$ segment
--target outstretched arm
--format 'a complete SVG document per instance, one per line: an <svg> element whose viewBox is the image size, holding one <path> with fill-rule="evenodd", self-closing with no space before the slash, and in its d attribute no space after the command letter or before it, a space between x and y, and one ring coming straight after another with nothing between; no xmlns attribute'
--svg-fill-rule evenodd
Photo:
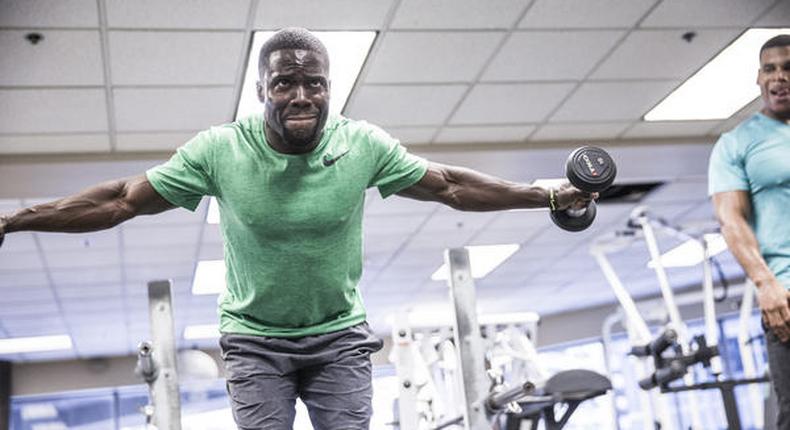
<svg viewBox="0 0 790 430"><path fill-rule="evenodd" d="M748 222L751 215L751 205L748 193L744 191L730 191L713 194L713 202L716 214L721 226L721 230L729 248L744 270L757 287L758 302L766 323L782 341L790 340L790 307L788 302L790 294L780 283L767 265L760 252L759 244Z"/></svg>
<svg viewBox="0 0 790 430"><path fill-rule="evenodd" d="M103 183L84 190L75 195L51 202L23 209L7 216L0 216L0 245L5 233L20 231L79 232L95 231L110 228L138 215L156 214L174 207L154 190L144 174L134 177L115 180Z"/></svg>
<svg viewBox="0 0 790 430"><path fill-rule="evenodd" d="M412 186L400 191L398 195L419 200L440 202L461 211L489 211L513 209L549 208L549 189L507 181L466 168L435 163L429 163L428 170L422 179ZM581 191L567 184L558 189L556 195L557 210L574 206L582 207L596 195Z"/></svg>

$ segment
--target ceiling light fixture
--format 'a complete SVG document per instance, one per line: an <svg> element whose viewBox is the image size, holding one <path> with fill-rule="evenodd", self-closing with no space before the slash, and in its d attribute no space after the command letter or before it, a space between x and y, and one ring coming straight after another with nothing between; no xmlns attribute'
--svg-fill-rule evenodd
<svg viewBox="0 0 790 430"><path fill-rule="evenodd" d="M226 268L223 260L202 260L197 263L193 279L192 293L196 295L218 294L224 291L226 285L225 280Z"/></svg>
<svg viewBox="0 0 790 430"><path fill-rule="evenodd" d="M218 338L220 335L219 329L217 324L206 324L204 325L194 325L186 326L183 333L183 338L186 340L209 339Z"/></svg>
<svg viewBox="0 0 790 430"><path fill-rule="evenodd" d="M472 277L477 279L482 278L499 266L521 247L517 244L503 244L500 245L467 246L471 268ZM435 271L431 277L433 281L448 280L448 269L445 263Z"/></svg>
<svg viewBox="0 0 790 430"><path fill-rule="evenodd" d="M644 121L671 121L727 119L761 94L759 88L755 83L756 74L759 69L759 51L762 44L773 36L790 33L789 28L752 28L745 32L644 116Z"/></svg>
<svg viewBox="0 0 790 430"><path fill-rule="evenodd" d="M702 246L699 241L690 239L661 255L660 260L664 268L681 267L691 267L700 264L704 258L704 251ZM710 256L714 256L726 250L727 245L722 235L717 233L705 235L705 239L708 244ZM655 268L655 264L652 260L648 262L648 268Z"/></svg>
<svg viewBox="0 0 790 430"><path fill-rule="evenodd" d="M312 33L321 40L329 53L330 61L330 78L331 84L330 113L341 113L367 57L376 35L376 31L317 31ZM262 107L256 93L256 83L259 79L258 64L259 49L275 33L270 31L259 31L254 33L253 40L247 56L248 60L242 90L236 111L236 119L261 111Z"/></svg>
<svg viewBox="0 0 790 430"><path fill-rule="evenodd" d="M0 339L0 354L5 354L24 353L63 350L72 349L72 341L70 335L53 335L51 336L46 336L24 337Z"/></svg>

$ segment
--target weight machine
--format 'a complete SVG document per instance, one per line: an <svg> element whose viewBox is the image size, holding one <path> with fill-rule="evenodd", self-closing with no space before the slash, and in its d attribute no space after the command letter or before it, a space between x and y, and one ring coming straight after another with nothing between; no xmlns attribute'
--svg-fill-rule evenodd
<svg viewBox="0 0 790 430"><path fill-rule="evenodd" d="M550 377L539 367L534 345L539 317L533 313L486 315L477 316L475 290L466 248L446 250L445 259L450 271L449 283L453 315L427 323L409 320L408 314L399 314L392 327L393 348L391 358L396 367L400 393L398 404L399 426L400 430L436 430L446 428L462 428L468 430L480 430L494 428L513 430L521 429L524 422L528 422L533 430L543 421L547 430L562 430L581 402L604 394L612 387L609 379L593 371L579 369L560 372ZM566 406L561 416L556 415L556 405Z"/></svg>
<svg viewBox="0 0 790 430"><path fill-rule="evenodd" d="M735 386L769 381L767 377L756 375L753 357L748 350L748 322L751 314L753 289L748 285L743 294L739 332L739 350L744 364L746 377L739 379L725 379L722 374L722 365L718 349L718 325L715 312L710 246L713 236L709 234L694 235L661 219L651 217L645 207L638 207L631 214L628 224L628 230L597 239L590 249L621 305L621 316L633 347L629 354L641 372L639 386L651 394L641 396L640 401L649 418L644 421L645 428L652 428L655 421L664 429L674 427L664 398L659 397L655 387L661 393L676 393L687 392L693 429L709 428L710 423L703 423L698 399L693 392L698 390L719 389L724 407L729 430L741 430L734 392ZM686 325L681 319L676 298L668 280L655 235L656 229L679 239L698 244L702 257L702 296L705 327L705 336L696 336L693 340L689 338ZM656 273L664 305L665 317L670 321L665 330L653 339L647 323L607 259L606 254L628 248L632 243L640 239L645 241L651 258L650 264ZM689 369L700 363L712 373L713 381L696 383ZM758 387L751 385L750 404L755 411L763 407ZM610 351L612 319L604 323L604 342ZM674 381L683 379L683 385L670 385ZM648 361L652 361L652 369Z"/></svg>

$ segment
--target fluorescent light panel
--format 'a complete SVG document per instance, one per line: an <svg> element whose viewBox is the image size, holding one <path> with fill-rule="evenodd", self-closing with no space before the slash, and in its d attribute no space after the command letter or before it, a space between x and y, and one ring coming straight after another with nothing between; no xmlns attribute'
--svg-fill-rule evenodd
<svg viewBox="0 0 790 430"><path fill-rule="evenodd" d="M660 261L665 268L680 267L691 267L702 263L704 256L704 251L701 244L696 240L691 239L664 253L660 257ZM713 234L704 236L709 248L709 255L714 256L726 250L727 246L726 242L721 234ZM655 268L655 264L652 260L648 262L648 268Z"/></svg>
<svg viewBox="0 0 790 430"><path fill-rule="evenodd" d="M24 337L0 339L0 354L5 354L24 353L63 350L72 349L72 341L70 335L55 335L51 336Z"/></svg>
<svg viewBox="0 0 790 430"><path fill-rule="evenodd" d="M764 42L776 35L790 33L790 28L775 29L753 28L745 32L643 117L645 121L669 121L727 119L761 94L759 88L755 83L759 65L759 50Z"/></svg>
<svg viewBox="0 0 790 430"><path fill-rule="evenodd" d="M471 271L473 278L483 278L506 260L521 247L517 244L504 244L498 245L470 246L466 247L469 253ZM445 263L435 271L431 277L433 281L448 280L448 268Z"/></svg>
<svg viewBox="0 0 790 430"><path fill-rule="evenodd" d="M225 278L226 268L223 260L203 260L198 262L193 278L192 293L196 295L217 294L221 293L225 288Z"/></svg>
<svg viewBox="0 0 790 430"><path fill-rule="evenodd" d="M183 334L183 338L186 340L207 339L218 338L220 335L219 329L217 324L207 324L205 325L192 325L185 327Z"/></svg>
<svg viewBox="0 0 790 430"><path fill-rule="evenodd" d="M331 84L330 113L340 113L343 109L375 38L377 32L371 31L334 31L332 32L313 32L324 44L329 54L330 60L330 78ZM256 83L259 79L258 62L259 51L263 44L275 33L270 31L257 31L254 35L250 50L248 54L248 61L242 91L236 112L237 119L263 110L256 93Z"/></svg>
<svg viewBox="0 0 790 430"><path fill-rule="evenodd" d="M220 214L219 209L218 202L215 197L210 197L209 201L209 205L206 220L207 224L220 224Z"/></svg>

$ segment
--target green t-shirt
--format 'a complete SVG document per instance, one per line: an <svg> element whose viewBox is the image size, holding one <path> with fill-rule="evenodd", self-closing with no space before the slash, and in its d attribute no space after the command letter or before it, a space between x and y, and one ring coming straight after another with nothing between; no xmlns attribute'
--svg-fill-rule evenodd
<svg viewBox="0 0 790 430"><path fill-rule="evenodd" d="M256 115L204 131L182 146L169 161L147 171L148 180L163 197L175 205L194 210L204 195L216 196L219 204L224 245L227 289L219 296L220 332L281 337L298 337L340 330L365 321L365 312L357 286L362 270L362 215L366 188L376 186L384 198L414 184L424 176L428 162L411 154L384 131L368 123L335 116L329 117L320 144L310 153L295 155L278 153L266 143L263 131L263 115Z"/></svg>

